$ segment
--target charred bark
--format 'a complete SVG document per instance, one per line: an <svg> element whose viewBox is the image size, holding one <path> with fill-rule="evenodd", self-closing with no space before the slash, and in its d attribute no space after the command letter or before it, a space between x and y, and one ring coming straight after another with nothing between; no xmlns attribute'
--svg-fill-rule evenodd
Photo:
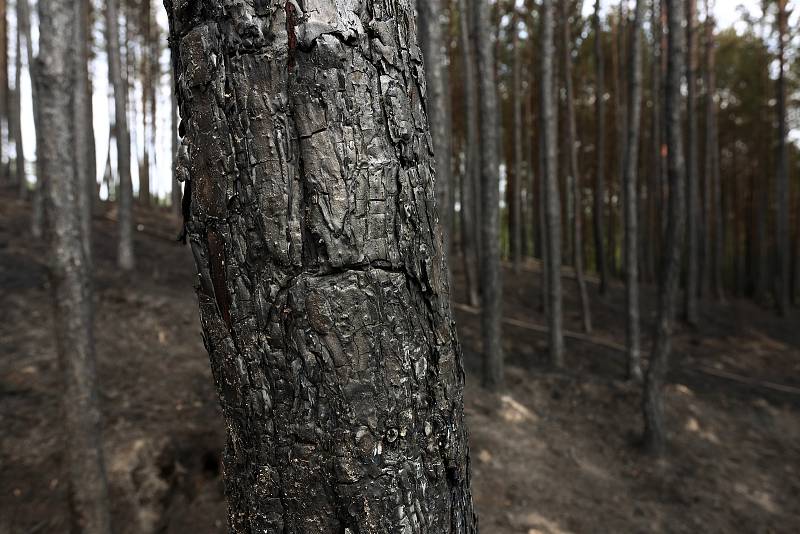
<svg viewBox="0 0 800 534"><path fill-rule="evenodd" d="M215 4L167 1L184 137L177 169L192 191L186 227L198 270L198 295L205 340L228 433L223 465L231 532L476 532L469 486L469 466L462 398L464 376L449 303L449 279L436 223L433 154L424 105L425 82L421 51L417 46L413 4L391 0L367 3L306 1L302 10L295 2L245 3L227 0Z"/></svg>
<svg viewBox="0 0 800 534"><path fill-rule="evenodd" d="M699 237L700 233L699 220L699 212L700 208L697 151L697 91L695 58L696 54L696 0L687 0L687 22L686 27L687 47L686 72L687 94L687 104L686 179L687 207L686 244L687 254L686 285L684 305L684 313L686 321L692 325L696 325L698 318L698 309L697 300L699 288Z"/></svg>

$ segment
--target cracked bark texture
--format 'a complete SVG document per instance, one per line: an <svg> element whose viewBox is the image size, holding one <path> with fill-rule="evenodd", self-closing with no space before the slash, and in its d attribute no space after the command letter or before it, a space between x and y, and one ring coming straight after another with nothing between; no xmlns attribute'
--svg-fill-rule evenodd
<svg viewBox="0 0 800 534"><path fill-rule="evenodd" d="M649 452L658 455L664 453L666 437L664 425L663 392L671 349L673 326L676 312L681 271L682 243L685 227L684 213L686 196L685 169L681 112L681 90L686 52L683 27L683 0L665 0L667 12L667 68L665 94L665 116L668 153L667 157L669 193L665 250L663 256L662 277L659 290L659 305L655 336L650 362L645 379L643 402L643 412L645 424L643 445Z"/></svg>
<svg viewBox="0 0 800 534"><path fill-rule="evenodd" d="M642 88L642 25L645 11L644 0L637 0L631 30L631 39L629 51L629 72L627 142L625 149L623 184L624 188L625 220L625 256L626 302L627 319L626 324L627 370L628 378L638 382L642 380L641 358L639 287L639 262L638 180L640 131Z"/></svg>
<svg viewBox="0 0 800 534"><path fill-rule="evenodd" d="M432 143L424 108L425 81L411 0L204 1L164 0L169 16L183 138L176 170L190 193L186 229L198 270L197 287L204 337L228 433L223 467L231 532L352 533L472 533L477 531L469 486L469 461L463 415L463 369L449 304L448 272L437 234Z"/></svg>
<svg viewBox="0 0 800 534"><path fill-rule="evenodd" d="M79 197L86 192L85 183L76 178L74 162L76 143L72 103L76 90L84 91L76 82L76 76L81 76L73 48L76 26L74 22L76 7L74 0L50 0L39 3L40 39L36 73L38 86L41 123L48 127L37 131L37 145L44 175L50 177L44 191L50 247L50 277L53 294L56 341L63 389L62 414L65 441L64 466L67 475L72 522L71 531L89 534L106 534L111 533L107 485L100 432L100 412L98 406L92 326L92 299L89 264L84 243L89 238L83 232Z"/></svg>

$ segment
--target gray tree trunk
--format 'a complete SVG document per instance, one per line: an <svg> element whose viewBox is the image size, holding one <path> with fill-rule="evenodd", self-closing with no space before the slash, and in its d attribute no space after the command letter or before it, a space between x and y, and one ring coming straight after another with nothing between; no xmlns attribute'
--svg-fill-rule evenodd
<svg viewBox="0 0 800 534"><path fill-rule="evenodd" d="M447 50L445 46L447 34L443 29L447 27L443 22L442 0L417 0L417 7L420 45L422 49L425 67L427 86L427 110L436 158L436 191L438 211L445 254L449 264L450 253L452 241L452 198L451 155L452 151L450 109L449 78L449 67L447 61Z"/></svg>
<svg viewBox="0 0 800 534"><path fill-rule="evenodd" d="M8 67L8 49L7 0L0 0L0 134L4 124L10 127L9 114L9 90ZM0 183L7 184L10 177L9 166L3 162L3 157L5 141L0 142Z"/></svg>
<svg viewBox="0 0 800 534"><path fill-rule="evenodd" d="M541 10L541 47L542 61L541 88L542 138L544 164L543 181L545 214L546 222L547 272L549 342L550 358L552 365L558 368L564 366L564 350L561 275L561 210L559 194L558 175L557 127L555 116L557 105L554 80L554 9L553 0L542 0Z"/></svg>
<svg viewBox="0 0 800 534"><path fill-rule="evenodd" d="M9 125L13 129L15 148L15 178L18 185L20 198L27 198L28 190L28 185L26 175L23 138L22 135L22 124L21 120L22 110L21 76L22 74L22 49L23 37L19 20L19 8L18 5L16 11L17 19L15 45L16 52L14 69L15 73L14 102L14 110L13 125Z"/></svg>
<svg viewBox="0 0 800 534"><path fill-rule="evenodd" d="M700 207L699 194L697 148L697 106L696 89L697 91L695 58L696 52L696 0L687 0L687 21L686 25L687 45L686 77L687 89L687 141L686 160L687 198L687 214L686 237L687 259L686 286L684 306L684 313L686 321L693 325L697 324L698 316L697 298L699 289L699 259L700 253L699 240L700 230L699 223L700 219L699 212Z"/></svg>
<svg viewBox="0 0 800 534"><path fill-rule="evenodd" d="M653 163L648 182L648 195L647 242L645 263L648 280L657 280L657 266L656 255L660 248L662 232L660 223L661 203L664 180L664 168L662 150L662 145L664 137L662 117L663 107L662 103L663 85L662 67L663 57L662 39L663 35L661 17L661 3L657 0L653 0L651 4L651 26L653 34L653 50L651 70L652 113L651 134Z"/></svg>
<svg viewBox="0 0 800 534"><path fill-rule="evenodd" d="M90 147L94 142L93 127L86 120L92 116L92 106L89 82L89 51L88 47L89 37L89 0L73 0L74 8L72 52L75 66L74 93L72 104L74 132L74 177L77 182L77 198L82 232L85 237L82 242L85 248L84 253L91 273L92 256L91 243L91 228L96 179L93 173L94 164L88 159L94 154Z"/></svg>
<svg viewBox="0 0 800 534"><path fill-rule="evenodd" d="M463 259L467 286L466 290L469 304L476 307L480 304L478 268L480 255L479 248L480 239L478 231L480 227L476 220L480 220L480 197L479 174L480 167L479 150L477 80L475 70L475 59L471 36L471 5L465 0L458 0L459 4L460 43L462 48L462 55L464 74L466 140L465 141L465 169L462 187L462 203L461 210Z"/></svg>
<svg viewBox="0 0 800 534"><path fill-rule="evenodd" d="M574 94L572 76L571 32L566 0L561 0L560 4L562 23L562 58L564 66L563 73L566 99L568 159L572 197L573 215L572 219L573 245L572 249L576 283L581 305L581 314L585 333L590 333L592 329L590 306L584 273L583 260L583 245L581 178L578 157L578 143L576 121L574 105Z"/></svg>
<svg viewBox="0 0 800 534"><path fill-rule="evenodd" d="M73 0L49 0L39 3L40 38L37 74L41 121L49 127L37 131L37 140L44 174L49 177L46 193L46 206L49 224L48 232L51 243L51 276L55 307L56 338L63 384L62 410L66 440L64 466L68 474L73 530L89 534L106 534L111 532L107 487L100 434L100 412L98 408L92 327L92 300L89 267L83 243L89 238L83 233L79 198L85 191L83 183L75 177L75 156L74 115L70 104L78 89L77 78L81 76L73 46L77 30L75 20L77 6Z"/></svg>
<svg viewBox="0 0 800 534"><path fill-rule="evenodd" d="M176 57L179 105L184 127L178 173L188 179L191 207L186 227L198 270L198 293L204 336L228 433L224 471L231 532L411 532L476 533L469 484L469 466L462 396L464 376L449 303L449 280L435 217L434 162L424 105L425 77L416 32L413 4L399 0L304 2L304 12L293 2L247 4L226 0L214 6L165 0Z"/></svg>
<svg viewBox="0 0 800 534"><path fill-rule="evenodd" d="M623 182L624 186L625 222L625 262L627 325L628 378L637 382L642 380L641 357L639 285L639 264L638 197L638 180L642 85L642 26L645 10L645 0L637 0L631 31L631 38L629 52L629 72L627 141L625 152Z"/></svg>
<svg viewBox="0 0 800 534"><path fill-rule="evenodd" d="M118 240L118 266L124 270L131 270L134 266L133 235L133 193L130 168L131 158L131 146L127 118L127 79L123 78L119 35L118 0L108 0L106 4L106 23L110 82L114 91L115 132L117 144L117 170L119 175L118 218L119 235Z"/></svg>
<svg viewBox="0 0 800 534"><path fill-rule="evenodd" d="M785 82L786 60L786 42L788 19L787 0L778 0L778 27L779 47L778 51L779 69L778 78L776 84L776 117L778 133L777 152L776 156L777 164L775 191L777 205L775 210L776 238L775 250L776 254L775 296L779 312L783 315L789 314L790 298L790 287L791 251L789 205L791 197L791 193L789 189L789 160L787 144L788 131L786 113L786 86Z"/></svg>
<svg viewBox="0 0 800 534"><path fill-rule="evenodd" d="M511 259L515 272L519 272L523 251L523 234L522 230L525 223L522 213L522 185L525 180L523 165L523 102L524 97L522 89L521 60L522 53L519 36L519 17L515 8L512 15L512 41L513 53L512 62L512 111L513 161L513 180L510 184L509 228L510 250Z"/></svg>
<svg viewBox="0 0 800 534"><path fill-rule="evenodd" d="M677 304L680 278L682 249L681 242L684 235L685 185L685 163L683 157L681 117L681 97L682 75L684 71L685 51L683 0L665 0L668 16L667 27L668 41L667 50L668 62L665 101L665 116L667 131L669 185L670 189L666 238L663 259L663 267L659 293L659 305L654 344L645 380L643 400L644 429L643 444L646 450L657 455L663 454L666 439L663 404L663 392L671 349L673 327Z"/></svg>
<svg viewBox="0 0 800 534"><path fill-rule="evenodd" d="M600 15L600 0L595 0L593 20L594 34L594 50L596 81L596 95L595 104L596 122L595 137L596 149L596 166L594 194L593 215L595 254L595 266L600 278L600 284L599 291L602 296L606 293L608 284L608 257L605 249L604 232L605 202L606 126L605 83L605 61L603 49L602 27Z"/></svg>
<svg viewBox="0 0 800 534"><path fill-rule="evenodd" d="M495 78L495 62L491 14L489 0L473 0L475 12L475 39L478 61L478 90L480 98L480 142L482 206L481 236L482 248L480 256L482 326L482 336L484 356L483 383L489 389L498 389L503 382L502 321L502 285L500 267L499 164L499 111Z"/></svg>

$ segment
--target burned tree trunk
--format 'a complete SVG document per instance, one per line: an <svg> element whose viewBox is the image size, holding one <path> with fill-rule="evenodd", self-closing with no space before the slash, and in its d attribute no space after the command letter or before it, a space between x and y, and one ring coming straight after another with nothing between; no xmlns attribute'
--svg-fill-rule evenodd
<svg viewBox="0 0 800 534"><path fill-rule="evenodd" d="M775 296L780 315L787 315L789 311L790 299L790 278L791 252L789 204L791 198L789 188L789 160L787 142L788 130L786 112L786 85L785 80L787 27L788 23L787 0L778 0L778 29L779 47L778 51L779 69L778 78L776 84L776 108L777 136L778 140L776 159L777 167L775 188L776 202L775 228L776 232L775 256L776 260Z"/></svg>
<svg viewBox="0 0 800 534"><path fill-rule="evenodd" d="M654 344L645 382L643 401L643 410L645 425L643 440L644 447L653 454L663 454L666 437L664 425L663 400L663 388L667 373L680 278L682 249L681 244L684 233L685 183L685 163L683 157L681 118L681 88L685 57L685 44L683 28L683 0L665 0L668 14L667 29L668 38L667 53L668 62L665 100L668 156L669 198L667 229L659 296L659 307Z"/></svg>
<svg viewBox="0 0 800 534"><path fill-rule="evenodd" d="M433 154L424 107L424 75L412 4L395 0L304 2L305 12L294 2L205 4L167 1L184 137L178 169L192 196L186 227L199 274L198 294L205 341L229 435L223 461L231 532L421 532L472 533L476 531L469 486L469 464L462 401L464 376L450 308L448 271L437 234Z"/></svg>
<svg viewBox="0 0 800 534"><path fill-rule="evenodd" d="M561 210L558 183L558 175L557 126L555 116L557 109L557 101L555 95L554 72L554 0L542 0L541 17L541 82L542 148L544 167L542 178L543 200L546 225L546 271L548 298L547 308L548 314L550 360L555 367L562 367L564 363L564 349L561 280Z"/></svg>
<svg viewBox="0 0 800 534"><path fill-rule="evenodd" d="M635 381L642 380L641 357L639 288L639 262L638 179L642 85L642 25L645 8L645 0L637 0L634 15L629 52L629 71L627 140L625 151L623 182L625 214L625 265L626 287L628 378Z"/></svg>
<svg viewBox="0 0 800 534"><path fill-rule="evenodd" d="M512 69L512 110L513 166L512 170L513 180L509 185L509 230L510 252L511 259L515 272L519 271L524 250L523 230L526 221L523 217L522 200L522 185L525 180L523 168L523 100L521 56L522 52L519 36L519 19L516 8L512 15L512 44L513 48Z"/></svg>
<svg viewBox="0 0 800 534"><path fill-rule="evenodd" d="M696 53L696 0L687 0L687 21L686 25L687 41L686 75L687 91L687 109L686 192L688 201L686 206L687 214L686 237L687 259L686 286L684 306L685 320L692 325L696 325L698 318L698 309L697 300L699 288L699 237L700 233L699 222L699 193L697 151L697 103L696 92L697 88L695 59Z"/></svg>
<svg viewBox="0 0 800 534"><path fill-rule="evenodd" d="M37 144L43 172L49 179L45 189L49 239L51 243L51 277L54 301L57 349L63 384L63 420L65 428L65 444L64 465L68 475L73 530L89 534L106 534L111 532L107 486L100 434L100 413L98 408L92 328L92 301L89 266L83 244L89 237L84 234L79 208L83 183L76 178L74 169L75 143L72 102L78 89L75 76L80 76L73 51L76 7L74 0L49 0L39 3L40 36L38 65L36 71L41 123L48 126L37 131Z"/></svg>
<svg viewBox="0 0 800 534"><path fill-rule="evenodd" d="M127 80L123 78L119 35L118 0L109 0L106 4L106 22L109 71L110 82L113 88L115 109L114 115L115 133L117 148L117 170L119 174L118 219L119 236L118 241L118 266L124 270L131 270L134 266L133 237L133 192L131 178L131 146L127 118Z"/></svg>

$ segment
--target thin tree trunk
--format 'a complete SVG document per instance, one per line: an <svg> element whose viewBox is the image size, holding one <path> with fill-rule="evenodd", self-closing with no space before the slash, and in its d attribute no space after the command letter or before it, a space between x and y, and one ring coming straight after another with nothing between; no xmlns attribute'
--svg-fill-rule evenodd
<svg viewBox="0 0 800 534"><path fill-rule="evenodd" d="M170 72L171 90L171 111L172 165L173 174L171 188L171 208L174 214L178 215L182 215L182 193L181 184L177 172L177 165L180 146L180 141L179 124L180 120L176 92L176 85L174 71L171 67ZM171 49L171 59L170 66L175 58Z"/></svg>
<svg viewBox="0 0 800 534"><path fill-rule="evenodd" d="M436 188L439 220L442 231L443 249L449 265L452 229L452 197L451 156L452 152L448 69L445 45L446 38L442 18L442 0L417 0L419 39L424 57L427 87L428 114L436 158Z"/></svg>
<svg viewBox="0 0 800 534"><path fill-rule="evenodd" d="M652 115L652 159L653 163L648 183L648 227L647 238L648 242L647 255L645 260L648 281L657 280L656 253L660 249L661 235L660 219L662 191L664 182L664 170L662 150L663 138L662 107L662 88L663 84L662 73L662 40L663 34L661 20L661 4L659 0L653 0L651 7L651 26L653 30L653 52L651 69Z"/></svg>
<svg viewBox="0 0 800 534"><path fill-rule="evenodd" d="M467 297L470 305L477 307L480 303L478 270L479 262L479 245L480 241L476 219L480 218L479 174L478 133L478 102L474 52L470 36L471 20L470 22L471 7L466 0L458 0L460 8L459 18L464 69L465 112L466 118L465 169L462 191L463 206L461 206L464 268L467 285Z"/></svg>
<svg viewBox="0 0 800 534"><path fill-rule="evenodd" d="M541 23L541 43L542 62L541 89L542 137L544 165L543 182L546 229L547 263L548 315L550 359L553 366L557 368L564 366L564 349L561 280L561 212L558 177L557 127L555 117L557 102L555 95L554 70L554 9L553 0L542 0Z"/></svg>
<svg viewBox="0 0 800 534"><path fill-rule="evenodd" d="M685 42L683 28L683 0L665 0L668 14L668 67L665 100L665 117L667 129L669 191L669 206L662 281L660 285L658 316L654 344L645 381L643 400L644 430L643 445L649 452L659 455L664 453L666 438L663 403L663 392L671 349L673 324L676 310L681 268L681 243L684 231L685 187L685 163L683 159L681 117L681 88L685 57Z"/></svg>
<svg viewBox="0 0 800 534"><path fill-rule="evenodd" d="M96 179L92 172L92 166L89 160L91 154L90 147L94 142L92 127L86 123L87 118L92 116L92 106L89 85L89 52L88 48L89 32L89 0L72 0L75 6L73 24L75 29L73 33L72 54L74 54L75 72L75 87L72 105L74 132L74 177L76 181L78 209L82 233L85 237L82 242L85 248L84 252L90 273L92 262L91 237L92 214Z"/></svg>
<svg viewBox="0 0 800 534"><path fill-rule="evenodd" d="M522 217L522 185L524 181L523 166L523 114L522 105L524 96L522 91L521 58L522 53L519 36L519 18L515 7L512 16L512 45L513 49L512 68L512 124L513 146L513 180L510 184L509 231L511 259L515 272L519 272L523 251L522 229L525 223Z"/></svg>
<svg viewBox="0 0 800 534"><path fill-rule="evenodd" d="M775 192L777 205L775 210L776 236L776 242L775 246L776 256L775 295L779 313L785 315L789 314L790 296L791 243L789 225L789 205L791 197L788 172L789 168L787 141L788 131L786 113L786 89L785 85L786 57L786 38L788 21L787 0L778 0L779 73L776 85L776 118L778 130L776 186Z"/></svg>
<svg viewBox="0 0 800 534"><path fill-rule="evenodd" d="M6 0L0 0L0 176L0 182L7 184L10 177L8 165L3 162L4 147L5 143L2 134L4 124L10 125L9 116L9 90L8 67L8 46L7 4Z"/></svg>
<svg viewBox="0 0 800 534"><path fill-rule="evenodd" d="M482 205L481 238L483 248L480 257L482 318L481 322L484 357L483 382L488 389L495 390L503 384L502 326L502 284L500 268L499 171L498 153L499 143L499 110L495 77L495 61L489 0L473 0L475 4L475 48L478 52L478 90L480 98L480 144Z"/></svg>
<svg viewBox="0 0 800 534"><path fill-rule="evenodd" d="M600 0L595 0L593 20L594 32L594 47L596 82L595 112L596 116L596 169L593 214L596 269L600 277L600 284L599 291L602 296L606 293L608 284L608 257L605 249L604 234L605 199L605 178L606 152L605 73L605 62L603 50L602 28L600 16Z"/></svg>
<svg viewBox="0 0 800 534"><path fill-rule="evenodd" d="M123 78L119 34L118 0L108 0L106 4L106 24L108 47L109 77L114 91L115 114L115 131L117 143L117 171L119 175L118 218L119 237L118 242L118 266L124 270L132 270L134 266L133 235L133 193L131 177L131 146L127 118L127 80Z"/></svg>
<svg viewBox="0 0 800 534"><path fill-rule="evenodd" d="M581 305L581 312L584 330L587 334L592 331L590 306L583 268L582 235L582 205L580 172L578 158L578 144L574 102L574 96L572 76L572 62L570 41L571 37L569 19L567 9L567 0L560 0L562 24L562 56L564 67L563 71L566 100L568 158L572 189L573 210L574 214L572 222L573 238L574 243L572 249L576 283Z"/></svg>
<svg viewBox="0 0 800 534"><path fill-rule="evenodd" d="M637 0L633 22L629 52L629 75L627 141L625 153L623 182L624 186L625 220L625 265L626 287L627 333L628 378L637 382L642 380L641 359L639 285L639 271L638 192L638 179L642 86L642 33L641 29L645 10L645 0Z"/></svg>
<svg viewBox="0 0 800 534"><path fill-rule="evenodd" d="M44 174L50 177L46 190L48 219L51 223L48 233L51 241L51 276L55 308L56 338L63 384L63 401L62 410L66 438L64 464L68 474L73 530L89 534L111 533L107 485L104 467L95 371L92 325L92 301L89 266L83 243L89 237L83 233L79 197L85 193L84 185L75 175L74 158L77 154L74 134L74 113L70 103L83 94L77 80L82 74L73 46L76 42L75 34L80 33L75 24L76 12L82 8L72 0L50 0L39 3L40 39L39 43L40 59L37 70L41 120L49 127L38 131L37 139Z"/></svg>
<svg viewBox="0 0 800 534"><path fill-rule="evenodd" d="M684 295L684 313L686 321L692 325L697 324L698 318L697 300L699 285L699 195L697 149L697 129L696 66L695 62L696 50L696 0L687 0L687 22L686 26L687 42L686 82L687 86L687 142L686 161L687 197L688 195L686 236L687 258L686 289Z"/></svg>
<svg viewBox="0 0 800 534"><path fill-rule="evenodd" d="M416 44L413 3L390 0L372 4L339 0L302 13L295 3L245 5L238 11L196 10L166 0L172 42L176 43L180 105L188 151L179 158L180 172L190 177L191 205L187 229L199 273L199 298L204 335L228 432L224 474L231 532L399 532L403 530L466 534L477 532L469 486L469 465L462 401L464 376L449 303L448 270L439 246L435 216L434 165L424 106L422 57ZM245 55L235 32L263 16L272 21L271 32L254 33Z"/></svg>
<svg viewBox="0 0 800 534"><path fill-rule="evenodd" d="M19 6L17 5L16 14L17 18L15 46L16 50L15 59L15 73L14 106L15 110L13 127L15 147L15 176L19 189L20 198L27 198L28 190L28 184L26 176L26 171L22 131L22 94L21 87L22 65L22 43L23 39L22 30L22 26L19 22ZM21 1L17 0L17 4Z"/></svg>

